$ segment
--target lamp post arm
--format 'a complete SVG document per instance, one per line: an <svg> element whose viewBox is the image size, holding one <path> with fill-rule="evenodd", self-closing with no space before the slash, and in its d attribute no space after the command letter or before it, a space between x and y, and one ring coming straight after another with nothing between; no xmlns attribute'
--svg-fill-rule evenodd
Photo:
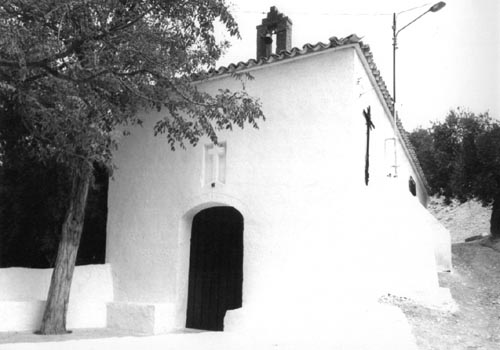
<svg viewBox="0 0 500 350"><path fill-rule="evenodd" d="M419 16L417 17L413 20L395 32L395 36L396 36L404 29L416 21L429 12L431 11L429 10L427 10L427 11L423 13Z"/></svg>

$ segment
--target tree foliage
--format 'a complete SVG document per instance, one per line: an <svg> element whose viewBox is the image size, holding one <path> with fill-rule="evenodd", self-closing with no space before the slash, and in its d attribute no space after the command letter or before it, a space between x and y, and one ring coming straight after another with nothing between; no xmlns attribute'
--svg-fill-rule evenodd
<svg viewBox="0 0 500 350"><path fill-rule="evenodd" d="M463 202L473 198L480 200L485 205L493 205L493 210L491 224L491 233L496 237L500 237L500 217L498 217L500 208L500 124L494 120L486 113L477 115L461 108L450 111L444 122L436 122L428 129L417 129L410 134L410 138L416 150L417 156L427 177L433 194L443 195L448 203L453 197Z"/></svg>
<svg viewBox="0 0 500 350"><path fill-rule="evenodd" d="M226 46L225 42L217 43L214 36L214 21L219 20L232 35L238 35L238 28L223 0L176 1L156 0L49 0L37 1L9 0L0 5L0 99L14 102L24 125L31 135L22 141L42 159L56 159L64 164L79 160L109 164L117 141L116 125L141 123L138 110L152 108L165 108L169 112L155 127L156 133L166 133L172 146L185 140L195 144L203 134L216 140L216 131L249 122L255 126L257 118L262 118L259 105L243 91L234 93L221 89L216 97L197 90L195 85L191 84L190 76L214 65Z"/></svg>
<svg viewBox="0 0 500 350"><path fill-rule="evenodd" d="M162 119L155 124L154 133L165 134L172 148L177 144L184 146L185 141L194 145L205 135L216 143L218 131L249 124L257 128L257 121L264 118L258 101L250 97L244 89L234 92L223 88L214 96L198 90L191 77L205 69L211 68L227 46L227 42L217 42L215 35L215 23L219 21L230 35L239 36L238 28L225 0L3 0L0 6L0 119L13 114L18 120L23 132L11 133L10 129L2 130L1 137L19 136L10 140L10 147L20 147L37 161L64 167L69 179L67 210L62 223L62 230L55 267L41 329L42 333L65 333L65 321L70 285L83 225L85 208L93 168L96 163L111 169L113 155L125 126L141 124L141 111L151 109L164 111Z"/></svg>

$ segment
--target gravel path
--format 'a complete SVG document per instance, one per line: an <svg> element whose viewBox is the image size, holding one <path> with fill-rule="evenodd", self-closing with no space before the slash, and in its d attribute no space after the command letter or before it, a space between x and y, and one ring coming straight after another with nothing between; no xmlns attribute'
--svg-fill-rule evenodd
<svg viewBox="0 0 500 350"><path fill-rule="evenodd" d="M452 248L454 271L450 273L444 273L440 275L441 286L450 288L453 297L458 306L458 311L453 313L426 308L406 300L394 300L393 303L399 306L408 318L420 350L500 350L500 253L492 248L484 246L477 242L454 244Z"/></svg>

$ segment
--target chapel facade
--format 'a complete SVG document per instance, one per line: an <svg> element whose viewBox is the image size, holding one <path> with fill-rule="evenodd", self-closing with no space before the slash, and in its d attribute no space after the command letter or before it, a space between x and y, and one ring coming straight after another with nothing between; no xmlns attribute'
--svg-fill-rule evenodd
<svg viewBox="0 0 500 350"><path fill-rule="evenodd" d="M242 87L230 74L249 73L255 78L245 83L249 94L260 99L266 119L257 129L248 128L220 133L217 146L205 139L195 147L172 152L165 138L153 136L152 127L161 114L152 110L143 116L146 127L134 129L122 142L115 156L117 168L109 190L106 260L112 267L114 299L107 307L108 327L143 330L158 333L185 328L216 330L282 329L324 317L345 305L372 303L388 293L416 298L431 298L439 294L437 272L450 269L449 235L425 209L428 198L426 181L412 147L400 122L394 118L392 100L374 62L369 48L355 34L342 39L331 37L328 42L296 48L291 47L292 21L273 7L257 28L257 54L255 59L206 73L195 82L200 90L214 94L221 87L237 90Z"/></svg>

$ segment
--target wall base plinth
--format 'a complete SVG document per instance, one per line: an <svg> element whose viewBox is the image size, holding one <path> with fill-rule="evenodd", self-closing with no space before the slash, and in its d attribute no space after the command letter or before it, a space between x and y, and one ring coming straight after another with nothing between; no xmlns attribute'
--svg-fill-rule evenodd
<svg viewBox="0 0 500 350"><path fill-rule="evenodd" d="M126 330L148 334L162 334L175 330L175 305L166 303L144 303L122 302L113 302L107 304L107 327L113 329Z"/></svg>

